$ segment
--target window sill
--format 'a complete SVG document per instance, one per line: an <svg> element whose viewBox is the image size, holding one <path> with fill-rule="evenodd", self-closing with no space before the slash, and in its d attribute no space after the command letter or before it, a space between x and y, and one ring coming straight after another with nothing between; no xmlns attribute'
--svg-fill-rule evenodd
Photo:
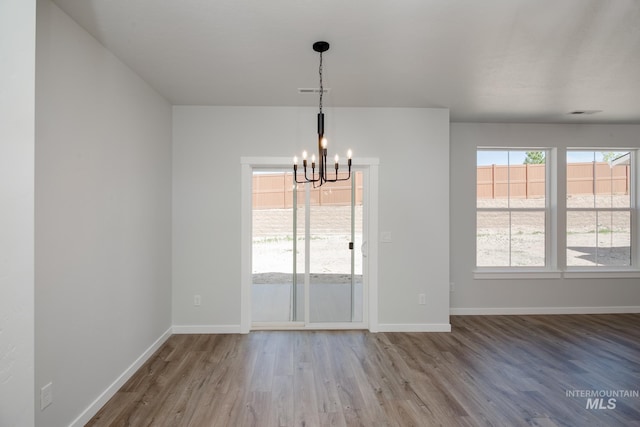
<svg viewBox="0 0 640 427"><path fill-rule="evenodd" d="M594 279L617 278L640 278L640 270L625 269L609 270L583 268L579 269L574 268L565 271L555 270L515 269L506 269L484 268L473 272L473 278L479 280L522 279L558 279L562 278L569 279Z"/></svg>
<svg viewBox="0 0 640 427"><path fill-rule="evenodd" d="M599 268L587 269L588 268L580 269L572 269L568 270L563 273L563 277L567 279L587 279L594 278L598 279L603 278L640 278L640 270L603 270Z"/></svg>
<svg viewBox="0 0 640 427"><path fill-rule="evenodd" d="M486 280L505 279L558 279L562 277L562 272L557 270L518 269L483 269L474 271L474 279Z"/></svg>

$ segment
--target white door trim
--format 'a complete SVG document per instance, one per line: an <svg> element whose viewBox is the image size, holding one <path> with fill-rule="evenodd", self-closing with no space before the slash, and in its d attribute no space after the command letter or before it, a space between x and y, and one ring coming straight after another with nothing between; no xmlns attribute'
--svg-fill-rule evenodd
<svg viewBox="0 0 640 427"><path fill-rule="evenodd" d="M292 167L292 159L280 157L241 157L241 246L240 327L240 333L249 333L251 329L251 300L252 266L252 184L253 167ZM371 332L378 332L378 199L378 174L379 158L353 158L353 164L369 169L369 182L365 189L368 197L367 212L369 224L368 231L368 254L366 264L368 279L368 327Z"/></svg>

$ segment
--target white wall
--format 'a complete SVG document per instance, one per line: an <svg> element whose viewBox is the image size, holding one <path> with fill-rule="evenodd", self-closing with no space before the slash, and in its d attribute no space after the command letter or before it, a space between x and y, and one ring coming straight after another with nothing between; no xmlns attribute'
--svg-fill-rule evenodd
<svg viewBox="0 0 640 427"><path fill-rule="evenodd" d="M280 107L214 107L174 106L173 121L173 325L184 326L203 325L240 328L240 157L245 156L291 156L314 147L316 136L316 110L312 108ZM358 156L380 159L379 178L380 230L392 232L393 242L379 245L379 321L381 329L405 329L409 326L448 325L449 250L448 245L449 209L449 120L448 109L337 108L326 110L327 132L331 146L342 149L352 148L356 162ZM418 305L418 293L427 293L427 305ZM202 295L202 306L193 307L193 294ZM422 185L426 180L438 183L428 189Z"/></svg>
<svg viewBox="0 0 640 427"><path fill-rule="evenodd" d="M546 279L474 280L473 273L475 266L475 218L476 146L537 147L556 147L561 150L570 147L640 147L640 125L585 125L483 124L456 123L451 125L451 281L455 283L455 289L451 296L452 313L531 313L590 312L623 310L627 307L640 307L640 289L637 278L617 279Z"/></svg>
<svg viewBox="0 0 640 427"><path fill-rule="evenodd" d="M34 224L34 115L36 8L36 0L2 0L0 4L0 216L0 425L4 427L28 427L34 425L33 399L34 364Z"/></svg>
<svg viewBox="0 0 640 427"><path fill-rule="evenodd" d="M36 120L36 286L36 390L53 381L53 404L41 412L37 398L36 423L40 426L68 426L84 411L171 326L171 217L171 107L166 101L51 2L38 0L37 21Z"/></svg>

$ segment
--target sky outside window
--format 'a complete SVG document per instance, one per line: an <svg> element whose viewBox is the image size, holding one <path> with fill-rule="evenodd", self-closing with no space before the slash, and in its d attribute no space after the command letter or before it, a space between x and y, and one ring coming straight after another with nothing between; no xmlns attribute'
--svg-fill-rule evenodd
<svg viewBox="0 0 640 427"><path fill-rule="evenodd" d="M477 165L482 166L496 164L506 164L506 160L505 151L495 150L479 150L477 153ZM593 155L594 151L567 151L567 162L574 163L591 162L594 160ZM526 155L526 151L511 151L509 161L510 164L523 164ZM599 151L595 151L596 155L595 161L599 162L603 161L603 153ZM536 150L528 150L532 152Z"/></svg>

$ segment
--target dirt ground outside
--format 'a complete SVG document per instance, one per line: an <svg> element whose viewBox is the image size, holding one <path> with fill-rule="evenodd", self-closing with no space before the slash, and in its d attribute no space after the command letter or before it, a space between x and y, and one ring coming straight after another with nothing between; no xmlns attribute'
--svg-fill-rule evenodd
<svg viewBox="0 0 640 427"><path fill-rule="evenodd" d="M311 226L310 241L310 268L311 278L314 283L349 283L351 269L350 230L351 206L313 206L310 215ZM293 209L261 209L253 211L253 233L252 264L253 282L267 284L291 282L291 276L293 272ZM362 276L362 206L355 206L355 237L354 244L355 258L354 271L357 276ZM296 238L297 270L299 274L304 272L305 241L304 236L304 208L299 208L298 213L298 229ZM298 282L302 279L299 275Z"/></svg>
<svg viewBox="0 0 640 427"><path fill-rule="evenodd" d="M510 223L508 213L480 211L477 215L477 266L543 266L545 262L545 242L544 237L545 221L543 212L517 212L512 214ZM609 212L577 211L568 211L567 216L567 249L566 253L568 266L630 266L630 215L628 211ZM629 195L610 195L608 196L574 196L567 200L567 208L627 208L631 205ZM533 208L544 206L544 199L513 200L510 206ZM478 208L506 207L506 200L478 199Z"/></svg>

